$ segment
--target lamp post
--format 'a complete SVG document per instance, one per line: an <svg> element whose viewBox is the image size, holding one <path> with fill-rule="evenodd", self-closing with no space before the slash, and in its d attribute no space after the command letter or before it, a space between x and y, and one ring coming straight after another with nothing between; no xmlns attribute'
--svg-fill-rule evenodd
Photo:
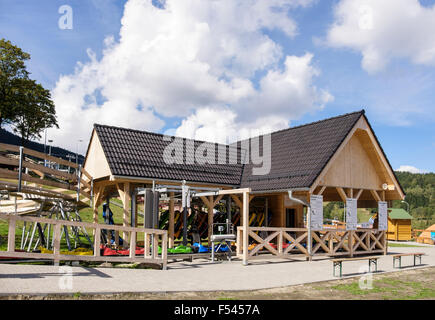
<svg viewBox="0 0 435 320"><path fill-rule="evenodd" d="M400 202L408 204L407 205L407 212L409 213L410 206L409 203L403 200Z"/></svg>
<svg viewBox="0 0 435 320"><path fill-rule="evenodd" d="M54 141L50 139L49 141L48 139L49 145L49 156L51 156L51 149L52 145L50 144ZM51 169L51 162L49 159L48 165Z"/></svg>
<svg viewBox="0 0 435 320"><path fill-rule="evenodd" d="M76 157L76 165L78 165L78 153L79 143L83 142L82 138L81 140L80 138L77 142Z"/></svg>

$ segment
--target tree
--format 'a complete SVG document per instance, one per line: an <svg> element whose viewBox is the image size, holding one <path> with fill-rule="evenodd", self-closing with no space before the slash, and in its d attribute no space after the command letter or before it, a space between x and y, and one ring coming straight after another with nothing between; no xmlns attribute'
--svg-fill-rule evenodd
<svg viewBox="0 0 435 320"><path fill-rule="evenodd" d="M16 99L16 90L22 80L28 79L29 72L26 70L25 61L30 59L30 55L24 52L19 48L11 44L11 42L4 39L0 39L0 129L4 122L11 122L16 113L17 101L13 100Z"/></svg>
<svg viewBox="0 0 435 320"><path fill-rule="evenodd" d="M41 138L41 134L45 128L49 128L55 126L59 128L57 123L54 103L52 101L50 91L45 89L33 80L25 79L19 79L19 85L13 90L14 100L17 105L15 107L15 115L12 121L12 125L16 133L20 134L22 141L22 145L25 145L28 140L32 138Z"/></svg>

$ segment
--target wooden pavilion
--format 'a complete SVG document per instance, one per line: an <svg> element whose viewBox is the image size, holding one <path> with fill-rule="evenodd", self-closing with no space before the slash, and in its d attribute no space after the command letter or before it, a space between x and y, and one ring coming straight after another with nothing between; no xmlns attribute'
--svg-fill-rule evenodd
<svg viewBox="0 0 435 320"><path fill-rule="evenodd" d="M269 173L261 176L253 175L253 169L259 166L246 160L245 156L253 146L252 140L240 141L232 146L209 144L203 150L204 142L165 136L160 134L95 124L89 144L83 169L92 176L94 220L98 224L98 206L110 197L120 197L124 210L123 225L137 227L137 214L132 215L138 188L150 189L160 185L173 186L175 191L170 191L168 241L169 248L174 246L174 194L184 186L192 188L207 209L209 226L208 235L212 234L213 208L223 199L227 199L240 208L241 215L240 224L237 229L237 252L245 264L263 251L283 258L296 253L304 255L310 259L314 255L320 253L333 256L342 254L349 255L368 253L386 253L386 231L374 229L347 230L339 234L336 230L310 230L310 202L313 195L322 195L324 201L344 201L355 198L359 207L369 208L376 207L378 202L404 199L404 193L374 132L363 110L332 118L271 133L271 164ZM250 207L256 201L261 202L272 217L261 225L253 227L249 225ZM178 143L182 146L170 154L176 161L170 165L163 159L168 146ZM208 162L197 163L190 155L206 150ZM227 151L223 163L217 154L223 150ZM230 161L232 147L235 151L235 161Z"/></svg>

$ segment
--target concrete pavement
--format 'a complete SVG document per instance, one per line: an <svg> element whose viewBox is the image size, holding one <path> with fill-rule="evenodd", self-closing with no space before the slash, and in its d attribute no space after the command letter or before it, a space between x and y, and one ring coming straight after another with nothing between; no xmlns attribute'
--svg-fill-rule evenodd
<svg viewBox="0 0 435 320"><path fill-rule="evenodd" d="M338 279L332 276L332 262L326 257L316 257L313 261L309 262L302 258L291 260L276 259L251 261L248 266L244 266L237 260L214 263L210 263L206 260L196 260L192 263L188 262L180 262L168 264L168 270L105 268L63 267L31 265L0 264L0 295L12 295L23 294L34 295L79 293L96 294L146 292L206 291L251 290L271 288ZM399 270L393 268L391 253L423 252L427 255L422 257L423 265L416 268L435 266L435 246L422 246L418 247L395 247L389 248L389 256L379 256L378 272L390 272ZM360 267L369 264L365 261L343 262L343 278L363 275ZM413 269L413 257L402 257L402 270ZM71 271L71 274L64 273Z"/></svg>

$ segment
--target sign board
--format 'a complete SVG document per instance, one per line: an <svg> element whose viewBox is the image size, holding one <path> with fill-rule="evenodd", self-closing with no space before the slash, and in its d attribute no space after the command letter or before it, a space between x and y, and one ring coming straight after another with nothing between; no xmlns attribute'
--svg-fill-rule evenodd
<svg viewBox="0 0 435 320"><path fill-rule="evenodd" d="M388 206L387 202L383 201L379 201L378 204L378 230L387 230L388 226Z"/></svg>
<svg viewBox="0 0 435 320"><path fill-rule="evenodd" d="M311 218L311 229L315 231L322 230L323 228L323 196L321 195L312 195L310 196Z"/></svg>
<svg viewBox="0 0 435 320"><path fill-rule="evenodd" d="M357 220L358 222L357 213L357 199L351 198L346 198L346 230L356 230L357 228Z"/></svg>

